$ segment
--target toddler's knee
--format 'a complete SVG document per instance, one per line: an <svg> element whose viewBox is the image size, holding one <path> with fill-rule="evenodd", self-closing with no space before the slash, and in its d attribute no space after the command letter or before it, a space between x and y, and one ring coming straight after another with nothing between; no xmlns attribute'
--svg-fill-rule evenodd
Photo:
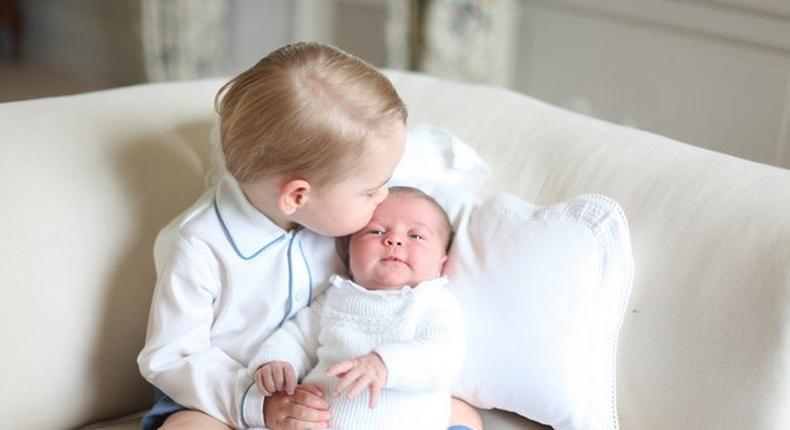
<svg viewBox="0 0 790 430"><path fill-rule="evenodd" d="M170 415L158 430L191 430L195 429L208 430L231 430L227 425L205 413L191 410L185 410Z"/></svg>
<svg viewBox="0 0 790 430"><path fill-rule="evenodd" d="M456 398L452 398L451 407L451 423L450 430L454 426L458 426L458 430L461 430L465 427L471 430L483 430L482 418L476 408L461 400Z"/></svg>

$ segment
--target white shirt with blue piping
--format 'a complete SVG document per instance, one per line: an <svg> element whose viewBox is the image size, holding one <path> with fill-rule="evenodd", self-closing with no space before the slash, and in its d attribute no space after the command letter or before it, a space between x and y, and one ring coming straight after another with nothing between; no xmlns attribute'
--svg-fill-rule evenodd
<svg viewBox="0 0 790 430"><path fill-rule="evenodd" d="M157 277L150 313L146 343L138 358L139 369L146 379L182 406L201 410L238 428L263 427L263 398L257 390L249 390L252 377L247 365L258 347L280 326L325 289L330 274L343 269L334 249L334 240L303 229L283 230L249 203L236 180L227 174L215 188L205 193L195 204L160 231L154 249Z"/></svg>

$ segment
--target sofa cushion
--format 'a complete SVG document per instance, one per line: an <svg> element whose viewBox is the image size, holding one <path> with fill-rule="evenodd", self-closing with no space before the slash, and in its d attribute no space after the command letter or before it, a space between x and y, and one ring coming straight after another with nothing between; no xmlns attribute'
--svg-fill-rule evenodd
<svg viewBox="0 0 790 430"><path fill-rule="evenodd" d="M212 98L221 84L220 80L139 86L65 97L0 104L0 127L4 152L0 159L0 220L0 288L4 297L0 335L4 340L0 381L14 390L2 390L0 420L5 428L74 428L91 421L131 413L151 406L154 390L141 378L135 359L144 341L148 311L155 279L152 252L156 232L201 195L211 156L209 134L212 127Z"/></svg>

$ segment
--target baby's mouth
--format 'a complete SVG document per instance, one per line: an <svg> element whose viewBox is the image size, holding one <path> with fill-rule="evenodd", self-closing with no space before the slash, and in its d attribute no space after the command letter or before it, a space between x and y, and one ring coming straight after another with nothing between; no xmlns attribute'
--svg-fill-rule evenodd
<svg viewBox="0 0 790 430"><path fill-rule="evenodd" d="M380 261L387 263L398 264L407 264L405 261L399 258L392 256L384 258Z"/></svg>

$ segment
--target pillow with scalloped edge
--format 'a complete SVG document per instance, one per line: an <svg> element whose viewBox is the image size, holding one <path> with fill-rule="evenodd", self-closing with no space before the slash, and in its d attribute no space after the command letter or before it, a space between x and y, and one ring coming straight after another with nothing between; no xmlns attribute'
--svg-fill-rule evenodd
<svg viewBox="0 0 790 430"><path fill-rule="evenodd" d="M628 227L624 213L615 201L600 195L583 195L544 207L531 204L510 194L491 197L477 206L467 199L462 210L454 209L455 236L445 273L463 309L467 338L467 355L465 367L453 393L476 407L507 410L559 429L618 429L616 391L616 356L619 331L633 280L633 266ZM448 199L458 203L458 197Z"/></svg>
<svg viewBox="0 0 790 430"><path fill-rule="evenodd" d="M620 326L633 281L633 264L628 227L624 213L615 201L600 195L584 195L544 207L531 204L511 195L494 196L481 204L475 195L489 174L489 169L472 147L445 130L431 125L424 124L408 129L406 152L389 185L407 185L419 188L436 199L449 215L456 233L445 273L451 280L450 288L458 297L464 311L467 336L467 357L465 367L453 393L476 407L508 410L558 429L618 429L616 393L616 350Z"/></svg>
<svg viewBox="0 0 790 430"><path fill-rule="evenodd" d="M489 168L472 147L445 129L428 124L420 124L407 129L406 147L402 158L395 170L392 179L392 184L405 185L427 184L448 186L461 188L471 193L477 193L490 173Z"/></svg>

